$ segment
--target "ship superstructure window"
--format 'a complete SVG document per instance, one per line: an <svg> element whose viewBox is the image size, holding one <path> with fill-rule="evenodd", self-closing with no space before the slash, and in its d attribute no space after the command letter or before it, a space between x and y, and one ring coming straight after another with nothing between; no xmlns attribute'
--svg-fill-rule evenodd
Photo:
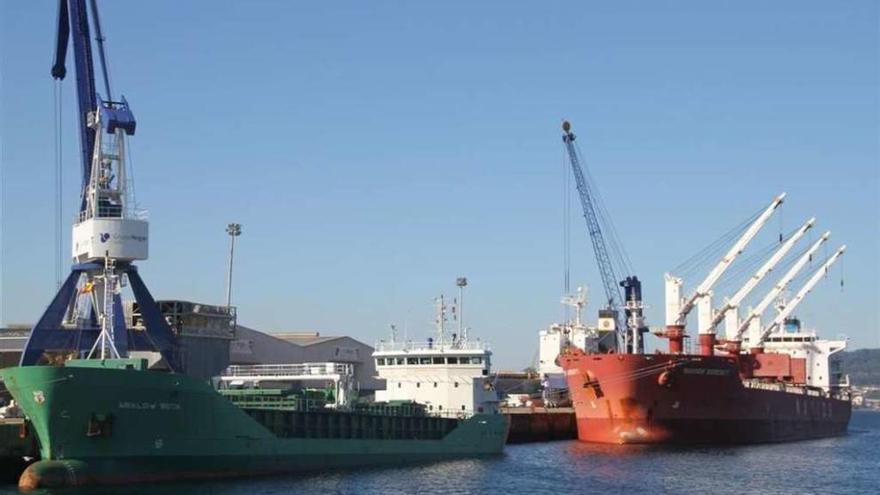
<svg viewBox="0 0 880 495"><path fill-rule="evenodd" d="M420 358L420 364L424 365L428 365L432 363L432 361L430 357L424 357Z"/></svg>
<svg viewBox="0 0 880 495"><path fill-rule="evenodd" d="M412 357L408 358L407 359L407 364L412 365L417 365L418 363L418 358Z"/></svg>
<svg viewBox="0 0 880 495"><path fill-rule="evenodd" d="M385 359L383 358L378 358L376 361L377 366L384 366L385 364Z"/></svg>
<svg viewBox="0 0 880 495"><path fill-rule="evenodd" d="M447 364L458 364L458 357L447 357Z"/></svg>
<svg viewBox="0 0 880 495"><path fill-rule="evenodd" d="M396 364L399 365L404 365L405 361L404 362L404 358L396 358Z"/></svg>
<svg viewBox="0 0 880 495"><path fill-rule="evenodd" d="M442 357L434 357L433 360L433 364L440 364L440 365L444 364L444 358Z"/></svg>

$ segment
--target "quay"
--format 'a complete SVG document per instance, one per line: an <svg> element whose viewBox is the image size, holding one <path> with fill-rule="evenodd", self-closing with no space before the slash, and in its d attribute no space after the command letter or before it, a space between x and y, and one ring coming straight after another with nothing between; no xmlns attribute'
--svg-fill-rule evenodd
<svg viewBox="0 0 880 495"><path fill-rule="evenodd" d="M552 408L540 407L503 407L500 412L510 418L510 426L508 438L508 443L523 443L562 440L571 440L577 438L577 429L574 409L569 407Z"/></svg>

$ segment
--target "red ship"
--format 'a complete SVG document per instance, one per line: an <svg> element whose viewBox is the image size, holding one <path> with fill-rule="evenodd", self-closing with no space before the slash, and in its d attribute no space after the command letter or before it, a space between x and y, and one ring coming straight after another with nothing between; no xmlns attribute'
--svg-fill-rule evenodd
<svg viewBox="0 0 880 495"><path fill-rule="evenodd" d="M577 348L560 356L559 361L565 371L576 413L578 438L584 441L606 443L699 443L723 444L789 441L837 435L845 433L850 418L851 404L847 395L826 392L821 389L803 386L804 363L793 360L786 354L768 353L735 357L663 354L587 354ZM792 368L772 377L765 376L768 369L783 370Z"/></svg>
<svg viewBox="0 0 880 495"><path fill-rule="evenodd" d="M593 349L568 346L556 360L564 371L576 414L579 440L606 443L683 443L728 444L790 441L845 434L852 413L847 378L841 371L837 354L846 347L846 340L820 340L815 332L803 331L791 312L827 273L829 267L844 253L845 245L829 257L791 300L779 303L786 288L831 233L826 233L804 252L757 306L741 321L738 306L816 220L810 219L778 248L737 293L726 299L720 310L712 307L712 287L782 202L782 194L754 221L688 298L681 298L682 279L666 275L666 328L654 334L669 340L668 352L652 354L643 352L643 324L630 316L640 314L639 298L629 298L625 310L629 318L618 349L602 353ZM698 307L699 352L684 353L685 325L690 311ZM775 301L778 311L770 325L762 326L759 319L764 311ZM723 320L727 331L723 339L716 339L715 328Z"/></svg>

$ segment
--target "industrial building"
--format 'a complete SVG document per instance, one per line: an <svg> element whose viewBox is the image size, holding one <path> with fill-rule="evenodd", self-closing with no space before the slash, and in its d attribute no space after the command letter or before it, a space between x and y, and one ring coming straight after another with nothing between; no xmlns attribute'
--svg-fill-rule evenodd
<svg viewBox="0 0 880 495"><path fill-rule="evenodd" d="M384 382L377 379L372 347L347 336L323 336L317 331L299 332L266 333L237 324L235 307L218 306L180 300L159 300L158 304L161 313L175 334L179 348L180 360L188 374L206 379L220 374L230 365L289 364L328 362L350 364L353 369L354 387L363 395L369 395L378 389L384 388ZM31 331L31 325L15 325L0 329L0 367L17 366ZM137 303L131 302L125 305L126 326L133 332L142 330L142 317Z"/></svg>

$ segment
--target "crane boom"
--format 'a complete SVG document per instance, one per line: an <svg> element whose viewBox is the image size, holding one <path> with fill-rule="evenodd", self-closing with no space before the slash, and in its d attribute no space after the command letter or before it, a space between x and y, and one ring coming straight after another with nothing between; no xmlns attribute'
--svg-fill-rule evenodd
<svg viewBox="0 0 880 495"><path fill-rule="evenodd" d="M759 340L752 345L758 348L774 330L778 328L821 279L827 272L833 263L842 256L846 249L846 245L843 245L822 265L804 285L791 301L788 302L782 310L770 324L762 330Z"/></svg>
<svg viewBox="0 0 880 495"><path fill-rule="evenodd" d="M826 231L797 261L775 285L771 290L741 323L731 341L740 341L743 335L748 328L752 320L759 317L766 310L776 297L778 297L791 281L806 264L818 248L826 241L830 238L830 231Z"/></svg>
<svg viewBox="0 0 880 495"><path fill-rule="evenodd" d="M690 297L682 305L675 321L676 325L685 325L686 319L691 310L695 307L697 300L706 295L738 256L763 227L776 209L783 203L786 193L783 193L773 199L771 203L748 228L707 276Z"/></svg>
<svg viewBox="0 0 880 495"><path fill-rule="evenodd" d="M577 151L574 146L575 135L571 132L569 123L564 121L563 126L564 133L563 139L569 158L585 219L587 223L588 230L602 280L607 304L610 309L615 309L620 306L620 294L618 288L617 276L614 271L597 213L592 200L592 195L582 169Z"/></svg>
<svg viewBox="0 0 880 495"><path fill-rule="evenodd" d="M815 218L811 218L788 239L752 276L743 287L740 288L713 317L710 325L713 328L719 324L724 319L727 312L731 310L735 310L744 299L773 269L783 257L787 254L797 241L801 239L806 232L811 229L815 222Z"/></svg>
<svg viewBox="0 0 880 495"><path fill-rule="evenodd" d="M73 49L78 105L78 119L82 172L81 212L86 210L86 190L91 176L92 156L96 139L96 130L88 125L88 114L98 109L98 99L95 87L95 79L92 50L90 39L87 7L84 0L60 0L58 13L55 57L51 72L52 77L57 80L64 80L66 73L65 62L69 41L73 41Z"/></svg>

